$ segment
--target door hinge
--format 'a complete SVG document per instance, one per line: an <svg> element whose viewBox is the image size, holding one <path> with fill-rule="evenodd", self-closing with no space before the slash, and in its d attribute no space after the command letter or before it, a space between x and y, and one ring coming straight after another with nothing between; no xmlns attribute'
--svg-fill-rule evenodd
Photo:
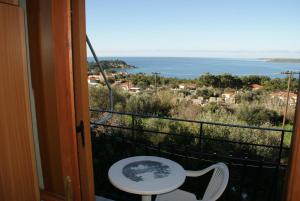
<svg viewBox="0 0 300 201"><path fill-rule="evenodd" d="M85 136L84 127L84 123L82 119L77 127L76 125L76 133L78 133L81 137L82 144L84 147L85 143L85 138L84 134Z"/></svg>

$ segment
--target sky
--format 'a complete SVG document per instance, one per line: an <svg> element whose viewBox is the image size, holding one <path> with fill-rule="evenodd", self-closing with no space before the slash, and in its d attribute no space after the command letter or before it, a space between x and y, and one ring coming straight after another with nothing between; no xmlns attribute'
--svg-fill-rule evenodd
<svg viewBox="0 0 300 201"><path fill-rule="evenodd" d="M205 57L256 58L277 57L300 58L300 0L86 0L87 33L93 45L98 56L144 56L167 57Z"/></svg>

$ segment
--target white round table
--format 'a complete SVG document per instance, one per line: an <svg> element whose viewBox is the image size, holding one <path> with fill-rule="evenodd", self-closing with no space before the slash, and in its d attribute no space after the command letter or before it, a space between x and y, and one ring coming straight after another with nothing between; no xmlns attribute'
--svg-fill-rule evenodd
<svg viewBox="0 0 300 201"><path fill-rule="evenodd" d="M185 170L182 167L182 166L175 162L165 158L150 156L135 156L137 157L132 157L121 160L112 165L109 170L108 175L110 182L117 188L123 191L135 194L142 195L142 201L151 201L151 196L154 195L166 193L174 190L180 187L184 183L186 176Z"/></svg>

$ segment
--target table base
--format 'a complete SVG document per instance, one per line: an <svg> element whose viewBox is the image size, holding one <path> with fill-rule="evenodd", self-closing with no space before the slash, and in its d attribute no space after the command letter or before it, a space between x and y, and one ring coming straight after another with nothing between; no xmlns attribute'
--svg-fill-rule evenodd
<svg viewBox="0 0 300 201"><path fill-rule="evenodd" d="M152 200L152 196L150 195L143 195L142 197L142 201L151 201Z"/></svg>

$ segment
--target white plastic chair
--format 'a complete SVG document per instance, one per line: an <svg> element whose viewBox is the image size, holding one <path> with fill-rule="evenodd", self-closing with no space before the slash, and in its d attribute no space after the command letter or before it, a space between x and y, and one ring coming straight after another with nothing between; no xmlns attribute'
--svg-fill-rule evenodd
<svg viewBox="0 0 300 201"><path fill-rule="evenodd" d="M225 190L228 183L229 177L229 171L227 167L224 163L217 163L205 169L198 171L191 171L187 170L186 172L186 176L189 177L198 177L203 175L211 171L212 170L214 170L213 174L210 180L203 197L201 201L216 201L222 194ZM178 189L169 193L163 194L157 196L156 201L198 201L195 195L192 193Z"/></svg>

